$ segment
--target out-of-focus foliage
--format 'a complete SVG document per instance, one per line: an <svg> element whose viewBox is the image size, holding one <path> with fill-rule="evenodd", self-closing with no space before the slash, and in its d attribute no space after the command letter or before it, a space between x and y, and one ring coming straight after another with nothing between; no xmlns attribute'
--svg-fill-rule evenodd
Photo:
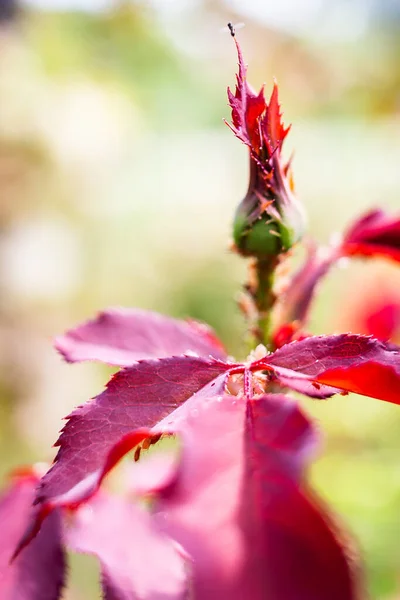
<svg viewBox="0 0 400 600"><path fill-rule="evenodd" d="M89 364L66 368L51 348L51 337L106 306L119 304L158 310L167 314L205 319L217 330L231 352L239 355L244 325L233 299L245 277L244 264L228 252L232 213L244 194L248 174L246 151L235 144L221 119L229 116L225 88L233 83L237 59L230 38L218 32L227 21L247 21L239 35L250 65L250 81L270 85L274 74L279 80L286 122L293 122L292 144L296 151L293 167L298 193L306 205L312 234L322 242L334 228L339 231L357 214L375 204L388 209L399 207L400 113L400 20L387 3L322 2L313 30L274 29L259 18L233 11L233 2L121 2L104 12L52 12L29 5L0 16L0 47L0 472L22 462L52 457L51 447L64 415L96 392L105 376ZM327 431L327 451L313 472L319 490L344 517L358 536L370 575L373 598L393 600L399 592L400 560L398 551L400 491L399 449L400 417L397 407L354 396L321 403L304 403ZM351 316L342 314L348 296L355 311L375 276L396 277L392 268L378 262L335 271L320 292L316 319L311 325L313 332L341 331ZM318 34L336 4L342 10L330 37ZM363 28L355 27L364 16L365 4L376 7ZM73 598L97 597L88 591ZM294 0L290 6L289 11L300 10ZM77 577L86 570L78 564Z"/></svg>
<svg viewBox="0 0 400 600"><path fill-rule="evenodd" d="M110 86L133 101L142 113L141 117L150 123L152 129L180 129L193 122L198 127L217 124L218 116L214 106L219 90L210 86L204 71L198 69L162 35L157 24L152 22L150 15L139 5L134 11L129 3L121 3L115 10L95 16L79 12L63 13L34 13L26 23L27 38L37 54L45 73L55 79L88 76L101 86Z"/></svg>

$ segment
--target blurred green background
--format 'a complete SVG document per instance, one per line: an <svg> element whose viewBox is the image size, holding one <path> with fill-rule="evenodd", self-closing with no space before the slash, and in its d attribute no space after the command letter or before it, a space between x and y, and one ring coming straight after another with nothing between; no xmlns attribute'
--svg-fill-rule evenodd
<svg viewBox="0 0 400 600"><path fill-rule="evenodd" d="M294 171L297 191L307 207L311 234L321 242L338 232L360 211L378 205L391 210L399 208L400 170L400 5L398 0L282 0L278 4L259 0L159 0L137 1L31 0L27 2L0 1L0 474L21 463L51 459L62 416L103 388L106 372L92 365L66 366L51 348L51 337L108 305L140 306L173 315L198 317L213 325L231 352L240 354L245 327L234 300L246 273L246 263L228 251L232 212L245 193L248 175L246 151L223 124L222 117L229 117L225 87L233 85L237 59L231 39L220 30L229 21L246 23L239 36L254 86L278 78L286 123L293 122L287 152L295 148ZM324 402L303 402L326 434L325 448L312 473L317 489L341 515L356 537L366 564L372 598L392 600L400 594L400 409L369 399L351 396ZM336 270L320 291L311 328L316 333L356 329L356 315L372 293L384 293L385 282L400 290L400 275L395 268L377 260ZM97 598L87 582L86 563L77 565L70 599Z"/></svg>

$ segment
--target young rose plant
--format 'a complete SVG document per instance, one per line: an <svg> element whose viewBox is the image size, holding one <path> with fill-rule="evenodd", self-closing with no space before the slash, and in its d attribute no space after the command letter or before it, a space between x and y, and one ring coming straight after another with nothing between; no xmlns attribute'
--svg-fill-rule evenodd
<svg viewBox="0 0 400 600"><path fill-rule="evenodd" d="M307 483L307 468L319 448L319 432L289 393L291 389L318 400L352 392L400 404L400 348L389 342L353 333L313 337L306 328L316 288L335 263L344 257L384 257L400 262L400 221L377 209L358 219L336 243L321 249L309 241L306 261L282 288L278 268L304 232L304 212L295 195L289 165L282 160L282 145L288 132L282 124L276 84L268 103L262 89L257 95L248 84L242 53L235 39L240 62L235 93L228 91L233 132L249 148L250 180L248 192L235 214L233 237L238 252L250 259L249 280L245 287L246 300L241 303L249 322L249 332L254 349L245 362L235 362L209 327L193 320L181 321L143 310L109 309L56 339L56 348L68 362L95 360L120 367L102 393L71 413L56 444L60 448L53 465L42 478L35 468L14 474L0 502L0 519L4 525L0 545L0 591L5 600L57 600L65 583L65 549L92 554L98 558L105 600L170 600L192 598L196 600L355 600L365 595L361 566L352 540ZM112 494L102 485L109 472L133 449L134 458L124 476L123 494ZM168 436L177 437L176 451L152 453L145 457L143 451Z"/></svg>

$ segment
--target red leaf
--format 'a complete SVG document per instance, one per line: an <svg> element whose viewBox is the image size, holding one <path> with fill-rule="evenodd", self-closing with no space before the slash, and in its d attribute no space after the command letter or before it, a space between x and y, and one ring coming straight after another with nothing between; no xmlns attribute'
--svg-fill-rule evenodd
<svg viewBox="0 0 400 600"><path fill-rule="evenodd" d="M156 505L158 511L154 518L162 530L181 545L192 561L192 591L196 600L235 600L243 596L243 589L237 590L237 579L246 557L246 553L237 517L240 500L241 482L244 465L243 439L245 407L246 403L243 398L225 396L199 402L196 409L186 413L186 422L181 432L182 440L181 464L175 485L162 497Z"/></svg>
<svg viewBox="0 0 400 600"><path fill-rule="evenodd" d="M341 540L342 535L329 516L301 487L303 458L301 452L308 454L311 433L310 426L298 408L283 397L272 395L248 402L246 433L245 493L243 497L242 514L253 563L247 589L248 597L259 600L266 597L270 600L354 600L358 597L358 581ZM278 445L273 444L271 453L271 439L283 435Z"/></svg>
<svg viewBox="0 0 400 600"><path fill-rule="evenodd" d="M368 396L397 404L400 404L400 368L372 361L365 364L356 365L349 369L343 369L339 368L327 370L317 379L322 383L335 386L344 390ZM398 348L394 352L399 356Z"/></svg>
<svg viewBox="0 0 400 600"><path fill-rule="evenodd" d="M87 360L96 360L119 366L129 366L139 359L155 357L159 358L193 352L201 356L219 358L225 358L226 354L221 343L216 337L211 328L204 324L193 321L186 322L166 317L150 311L114 308L102 312L93 320L87 322L69 331L63 336L58 337L55 342L56 349L70 362L77 362Z"/></svg>
<svg viewBox="0 0 400 600"><path fill-rule="evenodd" d="M84 503L89 501L98 491L104 479L119 461L130 451L145 441L150 445L159 440L160 435L155 436L150 429L136 429L123 436L116 444L112 446L99 469L91 473L64 493L44 501L30 513L24 532L20 537L14 551L13 557L17 557L25 547L29 545L39 532L45 519L57 508L67 508L71 510L76 510ZM177 466L176 457L165 457L165 452L162 460L160 456L153 457L150 463L146 462L147 469L135 462L132 471L129 491L137 495L143 494L156 493L172 484L177 473Z"/></svg>
<svg viewBox="0 0 400 600"><path fill-rule="evenodd" d="M244 600L248 598L263 600L267 597L273 600L353 600L356 596L352 572L337 534L329 518L299 487L306 465L310 459L317 443L316 435L307 419L292 400L273 394L249 402L245 427L246 400L234 397L204 398L189 410L188 403L176 410L181 412L180 431L183 443L181 463L173 485L160 491L155 514L151 517L116 500L115 508L104 516L96 510L96 499L91 506L95 508L89 515L90 521L72 533L76 550L94 552L102 562L110 599L125 600L127 591L134 593L140 588L146 592L151 582L155 587L163 578L160 569L169 574L167 580L179 585L181 569L168 541L172 538L181 547L191 566L190 591L197 600ZM85 516L85 507L78 512L78 517ZM125 590L121 590L121 581L125 581ZM166 592L164 585L158 592Z"/></svg>
<svg viewBox="0 0 400 600"><path fill-rule="evenodd" d="M203 402L192 414L188 414L185 425L181 432L183 446L179 476L175 485L169 493L159 501L157 519L160 527L180 544L191 558L193 565L193 589L195 600L235 598L235 579L243 557L243 546L237 521L240 481L243 468L243 436L245 400L234 397L225 396Z"/></svg>
<svg viewBox="0 0 400 600"><path fill-rule="evenodd" d="M324 248L319 248L312 244L308 244L308 255L304 263L296 273L294 274L286 288L279 294L277 309L277 318L278 328L275 336L278 337L281 327L289 327L292 323L293 333L293 337L307 324L309 313L318 285L328 272L337 259L336 251L333 247L329 252Z"/></svg>
<svg viewBox="0 0 400 600"><path fill-rule="evenodd" d="M206 385L186 402L171 413L159 423L152 430L143 428L130 431L118 438L117 442L110 446L101 458L95 457L96 461L101 461L100 465L87 473L79 476L78 482L71 481L67 490L61 493L54 493L55 484L50 480L50 494L45 488L46 498L42 493L36 499L36 503L41 502L39 509L32 512L14 553L16 557L35 537L40 529L43 522L55 508L66 508L76 510L82 503L86 502L98 491L103 480L125 454L146 440L150 444L159 439L162 434L168 434L180 432L186 425L187 419L198 412L198 406L210 397L212 398L223 393L225 385L225 375L221 375ZM177 474L177 464L175 455L165 460L165 452L162 460L158 457L147 463L147 468L141 464L134 464L129 484L130 492L139 495L155 494L172 484ZM49 471L44 478L50 478L58 463ZM64 464L58 467L63 475ZM43 486L46 487L46 479Z"/></svg>
<svg viewBox="0 0 400 600"><path fill-rule="evenodd" d="M252 365L253 370L262 364L273 369L284 384L302 392L301 386L310 382L332 386L349 392L353 392L400 404L400 349L390 344L386 344L373 338L352 334L340 334L342 335L310 337L284 346L273 354ZM304 388L304 393L311 395L308 391Z"/></svg>
<svg viewBox="0 0 400 600"><path fill-rule="evenodd" d="M343 299L343 309L337 317L337 326L340 330L357 332L361 334L370 335L378 339L395 343L400 343L400 299L399 278L389 279L385 273L378 275L372 272L370 277L355 281L355 286L358 291L357 295L350 289Z"/></svg>
<svg viewBox="0 0 400 600"><path fill-rule="evenodd" d="M249 401L247 422L245 427L246 400L227 396L199 403L196 414L188 415L186 425L181 432L183 440L182 462L176 483L161 495L155 516L161 529L181 545L192 561L192 589L195 600L244 600L248 598L279 600L352 600L356 597L350 568L344 551L327 516L311 502L299 486L303 478L304 470L317 444L317 437L309 422L294 402L283 396L274 394ZM327 552L322 558L318 552Z"/></svg>
<svg viewBox="0 0 400 600"><path fill-rule="evenodd" d="M248 523L243 523L240 508L248 492L246 482L243 486L243 479L247 457L244 446L244 433L246 402L244 398L224 396L216 399L204 400L193 413L188 413L186 422L181 432L183 442L182 461L176 483L162 494L155 517L161 528L181 545L192 561L193 571L192 589L196 600L265 598L268 587L269 569L267 561L263 562L263 577L258 580L257 588L253 590L254 566L253 539L245 538ZM268 422L263 432L263 443L267 453L265 459L269 463L273 462L278 470L290 478L298 478L317 443L317 438L308 421L293 402L279 395L265 397L262 408ZM256 540L264 534L261 523L257 520L252 531ZM247 515L247 519L252 520L252 507Z"/></svg>
<svg viewBox="0 0 400 600"><path fill-rule="evenodd" d="M42 529L30 546L24 550L20 556L10 564L16 545L26 525L31 513L31 508L39 478L32 472L16 479L0 499L0 519L1 525L0 548L0 596L2 600L57 600L60 596L65 575L65 558L60 542L61 537L60 518L57 510L48 518Z"/></svg>
<svg viewBox="0 0 400 600"><path fill-rule="evenodd" d="M380 256L400 262L400 217L393 218L389 216L382 210L376 209L369 212L358 220L350 227L345 236L342 246L342 251L343 255L352 256Z"/></svg>
<svg viewBox="0 0 400 600"><path fill-rule="evenodd" d="M103 493L96 496L89 504L82 507L75 515L72 526L66 533L67 543L72 551L93 554L99 558L102 567L104 600L131 600L138 597L142 600L164 599L173 600L183 600L189 597L188 572L182 553L173 541L159 531L150 514L142 508L121 498L109 496Z"/></svg>
<svg viewBox="0 0 400 600"><path fill-rule="evenodd" d="M382 302L380 306L371 307L366 316L365 314L365 323L366 333L385 341L394 338L400 327L400 302Z"/></svg>
<svg viewBox="0 0 400 600"><path fill-rule="evenodd" d="M200 393L175 411L174 429L182 436L181 461L172 485L159 489L155 515L149 517L138 509L117 501L106 517L96 509L96 500L90 505L89 522L78 523L79 530L73 532L73 543L79 551L93 552L100 558L104 570L106 599L125 600L141 589L145 597L151 598L149 587L152 583L156 592L165 592L162 572L168 573L166 581L180 594L182 564L176 559L186 556L191 566L190 591L197 600L244 600L250 597L254 599L292 600L295 588L299 590L298 598L310 600L330 600L330 588L339 594L334 598L354 599L349 593L347 564L342 548L332 531L328 518L308 500L299 487L304 471L317 443L316 435L307 419L293 401L276 394L251 400L245 427L246 399L232 396L205 397ZM317 585L302 575L321 568L321 573L316 575ZM154 434L163 432L168 426L167 419L152 430ZM182 547L182 555L176 555L170 539ZM296 579L284 577L289 564ZM319 556L318 549L327 553L326 560ZM85 519L85 512L80 509L77 516ZM326 595L321 594L321 581ZM163 587L157 590L160 581Z"/></svg>
<svg viewBox="0 0 400 600"><path fill-rule="evenodd" d="M37 502L42 502L64 494L87 477L101 468L111 448L126 434L139 427L149 427L170 413L176 407L229 369L230 365L215 361L192 357L178 357L156 360L141 361L116 373L109 382L105 391L96 398L75 410L70 416L57 443L60 447L54 465L44 477L38 495Z"/></svg>
<svg viewBox="0 0 400 600"><path fill-rule="evenodd" d="M327 248L318 248L310 244L308 251L308 256L304 264L294 276L279 298L277 322L279 326L276 335L280 334L280 329L293 323L295 327L293 331L297 332L306 324L310 307L318 285L341 256L381 256L400 261L400 218L396 219L389 218L382 210L374 210L357 220L347 232L341 245L333 245Z"/></svg>
<svg viewBox="0 0 400 600"><path fill-rule="evenodd" d="M245 434L246 472L248 478L249 472L247 467L249 467L254 453L262 449L268 448L268 456L264 456L264 463L270 468L277 469L281 473L296 481L300 481L304 474L304 470L312 458L318 445L319 437L317 432L308 418L302 411L294 400L281 394L267 394L259 398L249 400L246 412Z"/></svg>
<svg viewBox="0 0 400 600"><path fill-rule="evenodd" d="M324 399L329 398L336 394L341 393L341 390L335 387L320 384L309 378L311 377L283 367L275 368L275 375L278 381L283 387L287 387L293 390L313 398L320 399Z"/></svg>

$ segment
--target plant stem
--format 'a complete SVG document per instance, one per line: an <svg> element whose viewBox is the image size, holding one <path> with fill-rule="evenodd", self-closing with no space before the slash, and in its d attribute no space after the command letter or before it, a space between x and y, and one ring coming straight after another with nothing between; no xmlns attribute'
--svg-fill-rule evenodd
<svg viewBox="0 0 400 600"><path fill-rule="evenodd" d="M275 270L277 265L277 259L275 257L267 259L256 259L254 266L254 273L255 279L251 287L250 292L252 294L257 313L257 323L254 333L256 343L265 345L267 349L271 350L270 328L271 324L271 311L276 299L276 297L272 290Z"/></svg>

